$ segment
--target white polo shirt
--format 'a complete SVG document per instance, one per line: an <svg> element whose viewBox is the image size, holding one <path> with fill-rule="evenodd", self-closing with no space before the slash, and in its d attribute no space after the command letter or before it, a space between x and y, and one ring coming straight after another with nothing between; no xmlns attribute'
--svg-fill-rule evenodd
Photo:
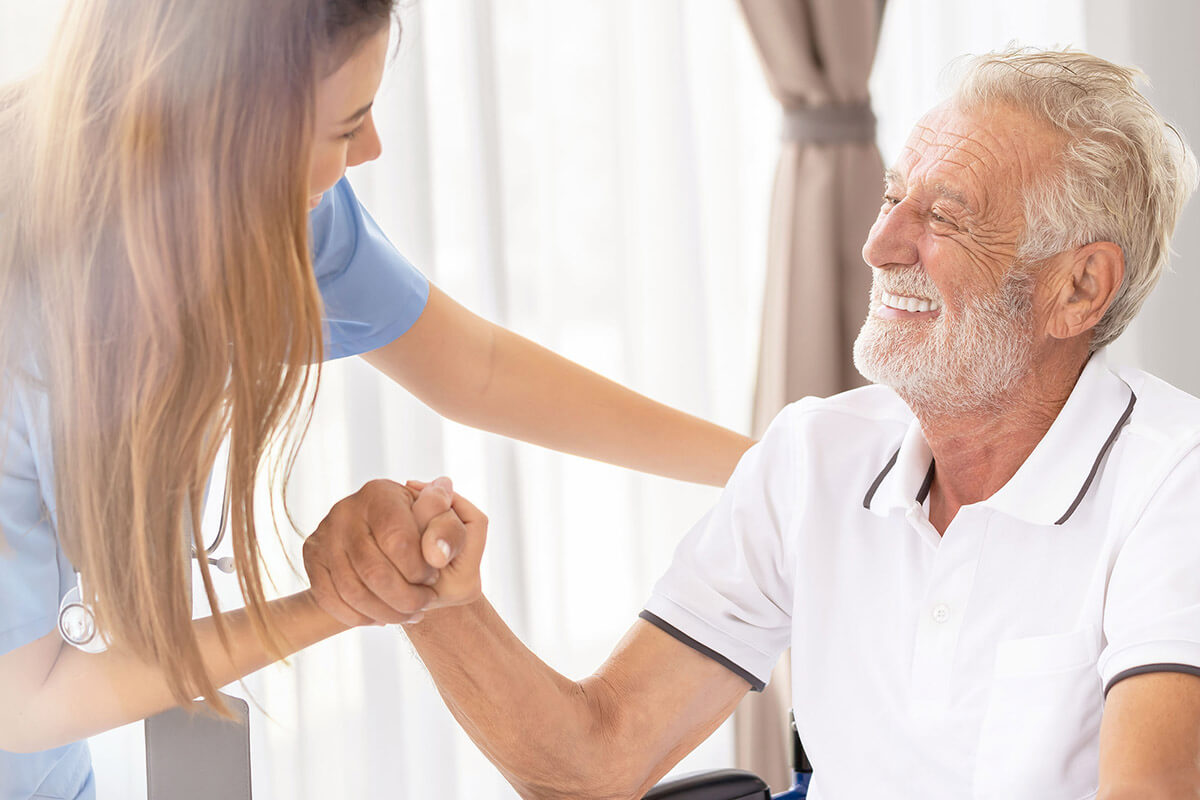
<svg viewBox="0 0 1200 800"><path fill-rule="evenodd" d="M1106 687L1137 671L1200 671L1200 401L1138 370L1110 371L1102 351L1093 356L1056 421L1014 477L990 499L961 508L943 537L929 524L924 504L933 472L932 454L911 411L891 390L876 386L792 404L777 417L761 443L746 453L716 506L687 534L641 616L762 688L782 650L792 645L793 700L799 731L814 767L813 800L901 797L1072 800L1094 796L1097 788L1099 726Z"/></svg>

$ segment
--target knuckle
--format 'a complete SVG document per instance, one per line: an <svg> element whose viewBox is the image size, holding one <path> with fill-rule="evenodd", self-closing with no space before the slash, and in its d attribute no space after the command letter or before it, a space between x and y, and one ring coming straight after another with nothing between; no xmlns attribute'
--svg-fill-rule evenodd
<svg viewBox="0 0 1200 800"><path fill-rule="evenodd" d="M380 546L393 560L405 561L410 560L416 548L416 540L412 537L403 535L398 532L390 532L382 537L379 542Z"/></svg>
<svg viewBox="0 0 1200 800"><path fill-rule="evenodd" d="M347 555L354 564L365 564L377 559L372 557L375 553L375 549L366 536L355 536L348 539L345 543L344 549Z"/></svg>
<svg viewBox="0 0 1200 800"><path fill-rule="evenodd" d="M395 572L388 566L376 562L364 567L360 574L363 581L369 586L387 586L395 583Z"/></svg>
<svg viewBox="0 0 1200 800"><path fill-rule="evenodd" d="M385 497L394 494L401 486L390 479L376 478L366 482L358 492L364 496L381 497Z"/></svg>
<svg viewBox="0 0 1200 800"><path fill-rule="evenodd" d="M426 599L426 594L415 587L407 586L398 593L397 598L404 609L411 609L410 613L419 611L424 607Z"/></svg>
<svg viewBox="0 0 1200 800"><path fill-rule="evenodd" d="M349 584L341 586L341 595L344 601L355 609L361 609L370 599L370 595L363 586L356 584Z"/></svg>

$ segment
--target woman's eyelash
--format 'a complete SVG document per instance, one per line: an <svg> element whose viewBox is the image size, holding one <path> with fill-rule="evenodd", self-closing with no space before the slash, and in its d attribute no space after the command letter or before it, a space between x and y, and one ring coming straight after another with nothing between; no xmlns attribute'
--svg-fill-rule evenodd
<svg viewBox="0 0 1200 800"><path fill-rule="evenodd" d="M340 138L348 141L352 140L363 130L361 125L344 134Z"/></svg>

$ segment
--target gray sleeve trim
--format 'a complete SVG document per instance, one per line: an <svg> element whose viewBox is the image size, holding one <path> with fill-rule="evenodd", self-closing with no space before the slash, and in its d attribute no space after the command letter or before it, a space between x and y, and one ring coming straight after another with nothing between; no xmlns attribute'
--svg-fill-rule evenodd
<svg viewBox="0 0 1200 800"><path fill-rule="evenodd" d="M1185 664L1171 663L1157 663L1131 668L1123 671L1114 676L1105 688L1104 693L1105 698L1114 686L1124 679L1138 675L1151 673L1166 672L1188 674L1200 677L1200 667Z"/></svg>
<svg viewBox="0 0 1200 800"><path fill-rule="evenodd" d="M760 692L764 689L766 684L751 673L716 651L697 641L647 610L640 611L639 617L663 631L685 645L714 661L748 682L754 692Z"/></svg>

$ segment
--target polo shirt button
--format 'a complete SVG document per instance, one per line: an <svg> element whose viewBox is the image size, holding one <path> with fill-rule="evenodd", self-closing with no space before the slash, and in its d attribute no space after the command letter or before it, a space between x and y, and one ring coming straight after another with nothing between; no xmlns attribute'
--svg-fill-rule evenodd
<svg viewBox="0 0 1200 800"><path fill-rule="evenodd" d="M933 607L932 612L932 618L937 623L944 623L949 619L950 613L948 606L942 602Z"/></svg>

